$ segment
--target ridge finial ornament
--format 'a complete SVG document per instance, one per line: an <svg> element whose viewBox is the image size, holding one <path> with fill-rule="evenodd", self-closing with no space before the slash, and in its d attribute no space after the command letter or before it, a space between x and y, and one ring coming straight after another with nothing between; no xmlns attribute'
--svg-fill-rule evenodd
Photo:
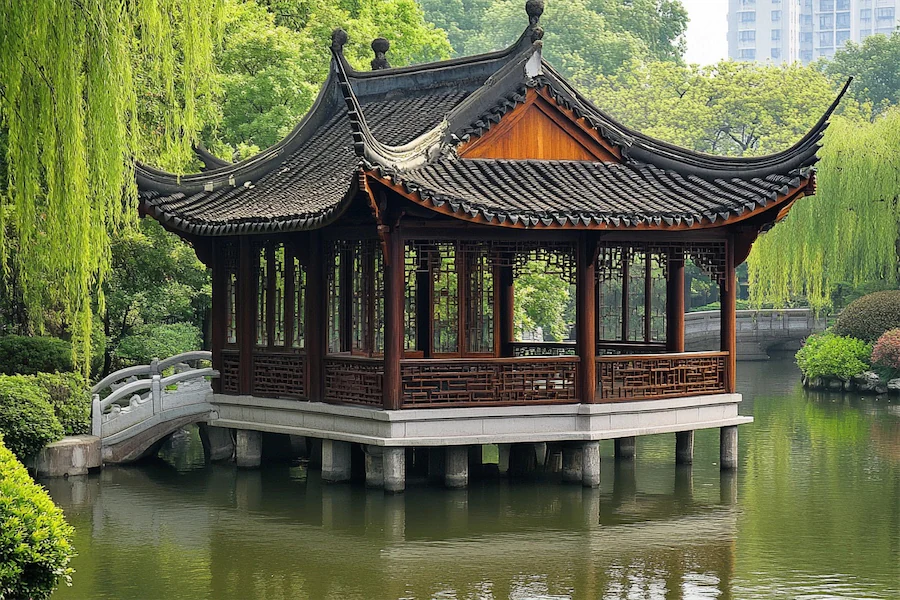
<svg viewBox="0 0 900 600"><path fill-rule="evenodd" d="M372 70L380 70L390 68L390 65L385 55L390 50L390 44L387 39L380 37L374 39L371 44L372 49L375 53L375 57L371 62L371 66Z"/></svg>
<svg viewBox="0 0 900 600"><path fill-rule="evenodd" d="M341 28L336 28L332 33L331 40L332 38L331 48L334 53L342 53L343 47L348 41L349 37L346 31Z"/></svg>
<svg viewBox="0 0 900 600"><path fill-rule="evenodd" d="M526 0L525 9L529 17L529 23L532 28L536 27L540 18L544 11L544 0Z"/></svg>

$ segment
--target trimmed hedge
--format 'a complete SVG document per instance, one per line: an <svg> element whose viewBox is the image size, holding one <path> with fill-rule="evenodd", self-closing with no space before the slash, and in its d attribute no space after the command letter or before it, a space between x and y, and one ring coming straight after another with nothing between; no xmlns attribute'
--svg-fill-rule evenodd
<svg viewBox="0 0 900 600"><path fill-rule="evenodd" d="M858 339L836 335L829 332L813 335L808 338L803 346L796 354L797 363L803 375L810 379L822 377L829 377L841 379L845 381L868 370L871 351L871 346Z"/></svg>
<svg viewBox="0 0 900 600"><path fill-rule="evenodd" d="M91 399L90 386L86 379L79 373L39 373L33 377L35 382L47 393L54 412L64 430L65 435L89 434L91 430Z"/></svg>
<svg viewBox="0 0 900 600"><path fill-rule="evenodd" d="M0 337L0 374L13 375L29 375L41 372L67 372L73 370L73 360L71 344L63 340L49 337L34 337L10 335Z"/></svg>
<svg viewBox="0 0 900 600"><path fill-rule="evenodd" d="M70 541L74 531L65 521L63 513L54 503L45 490L31 479L25 468L5 446L0 435L0 598L11 600L41 600L49 598L61 580L70 585L72 569L68 566L75 553Z"/></svg>
<svg viewBox="0 0 900 600"><path fill-rule="evenodd" d="M54 413L49 394L32 378L21 376L0 376L0 432L5 438L7 447L21 459L26 459L37 453L46 445L62 438L65 431Z"/></svg>
<svg viewBox="0 0 900 600"><path fill-rule="evenodd" d="M848 305L838 318L833 329L834 334L853 337L868 342L874 342L886 331L900 327L900 290L891 290L872 293L862 297Z"/></svg>

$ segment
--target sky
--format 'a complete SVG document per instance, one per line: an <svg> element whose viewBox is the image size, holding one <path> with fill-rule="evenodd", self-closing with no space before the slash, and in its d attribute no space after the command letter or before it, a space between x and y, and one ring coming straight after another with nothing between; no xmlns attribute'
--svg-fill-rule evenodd
<svg viewBox="0 0 900 600"><path fill-rule="evenodd" d="M687 50L685 58L688 63L711 64L727 57L727 22L728 0L681 0L688 12L690 20L686 36L687 42Z"/></svg>

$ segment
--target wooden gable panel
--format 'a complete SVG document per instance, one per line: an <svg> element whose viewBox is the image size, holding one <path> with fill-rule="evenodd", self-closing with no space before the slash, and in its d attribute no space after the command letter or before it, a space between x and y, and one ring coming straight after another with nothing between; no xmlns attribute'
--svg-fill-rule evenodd
<svg viewBox="0 0 900 600"><path fill-rule="evenodd" d="M528 160L565 160L610 162L619 160L612 148L607 146L594 130L588 130L550 100L529 89L526 102L504 116L500 122L480 137L469 142L460 148L460 156L466 158Z"/></svg>

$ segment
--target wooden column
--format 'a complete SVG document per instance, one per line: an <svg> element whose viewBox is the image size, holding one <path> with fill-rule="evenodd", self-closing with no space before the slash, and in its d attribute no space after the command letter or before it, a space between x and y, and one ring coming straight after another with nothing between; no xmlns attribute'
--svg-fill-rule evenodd
<svg viewBox="0 0 900 600"><path fill-rule="evenodd" d="M403 355L404 309L405 288L404 283L404 243L399 227L394 227L391 231L384 233L385 263L384 275L385 279L384 291L385 295L385 336L383 390L383 405L386 410L396 410L401 408L402 400L400 361Z"/></svg>
<svg viewBox="0 0 900 600"><path fill-rule="evenodd" d="M595 275L597 248L595 237L583 232L579 237L577 252L577 279L576 283L577 331L576 343L580 359L579 370L579 390L582 403L594 403L596 399L597 376L596 369L596 296Z"/></svg>
<svg viewBox="0 0 900 600"><path fill-rule="evenodd" d="M669 256L667 267L668 276L667 283L666 316L666 344L668 352L685 352L684 334L685 294L685 265L683 253L673 250L673 254Z"/></svg>
<svg viewBox="0 0 900 600"><path fill-rule="evenodd" d="M737 284L735 275L734 252L733 238L729 238L726 243L725 256L725 273L724 280L720 288L721 312L721 351L729 353L726 364L726 389L730 392L734 392L736 388L735 380L736 366L736 293Z"/></svg>
<svg viewBox="0 0 900 600"><path fill-rule="evenodd" d="M326 300L328 287L324 269L325 263L325 249L320 231L312 231L309 237L307 266L306 309L305 325L306 329L307 378L308 396L310 400L322 402L325 398L324 379L324 359L327 349L327 327Z"/></svg>
<svg viewBox="0 0 900 600"><path fill-rule="evenodd" d="M212 246L212 305L211 309L212 317L211 345L212 359L212 368L221 373L223 364L222 357L222 350L225 344L227 319L226 277L223 252L223 243L219 240L214 240ZM215 393L221 393L222 389L221 376L210 381Z"/></svg>
<svg viewBox="0 0 900 600"><path fill-rule="evenodd" d="M241 236L239 250L238 285L239 306L237 310L238 315L238 344L240 351L240 370L239 385L240 393L248 395L252 393L252 379L253 353L255 342L255 322L256 300L255 296L256 284L255 278L256 272L253 266L253 247L248 236Z"/></svg>
<svg viewBox="0 0 900 600"><path fill-rule="evenodd" d="M512 343L514 339L514 279L512 264L494 267L495 303L494 313L495 323L495 356L502 357L513 357Z"/></svg>

